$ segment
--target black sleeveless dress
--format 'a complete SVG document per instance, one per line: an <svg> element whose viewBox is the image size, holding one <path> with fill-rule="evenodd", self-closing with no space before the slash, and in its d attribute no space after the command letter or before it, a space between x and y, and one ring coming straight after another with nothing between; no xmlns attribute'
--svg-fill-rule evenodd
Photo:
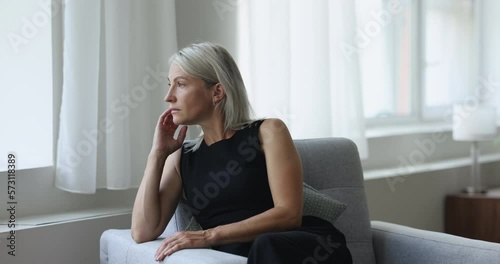
<svg viewBox="0 0 500 264"><path fill-rule="evenodd" d="M209 146L203 141L198 149L194 151L187 151L183 145L180 163L180 172L187 205L203 229L207 229L244 220L270 209L274 206L268 181L268 177L264 153L260 148L259 129L264 120L258 120L236 131L231 138L219 141ZM302 263L312 256L317 252L318 241L324 239L323 245L335 245L335 254L331 254L331 250L327 250L328 258L314 259L315 263L330 263L334 260L338 263L352 263L351 257L345 241L344 235L328 222L322 219L311 216L304 216L302 222L302 227L293 230L262 235L252 242L217 246L212 249L248 257L248 263Z"/></svg>
<svg viewBox="0 0 500 264"><path fill-rule="evenodd" d="M266 166L264 154L260 149L258 134L258 130L262 120L253 123L240 130L236 131L231 138L219 141L208 146L203 141L196 151L183 152L181 156L181 175L185 194L189 205L196 219L204 229L210 228L243 220L263 212L273 207L273 202L268 182Z"/></svg>

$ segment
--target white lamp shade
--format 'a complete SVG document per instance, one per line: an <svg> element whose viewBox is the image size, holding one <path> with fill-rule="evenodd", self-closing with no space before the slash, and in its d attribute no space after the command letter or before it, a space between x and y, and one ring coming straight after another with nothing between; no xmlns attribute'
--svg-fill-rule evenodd
<svg viewBox="0 0 500 264"><path fill-rule="evenodd" d="M496 111L495 107L480 105L473 107L461 104L455 104L453 107L453 139L457 141L477 141L490 140L495 138L497 134L496 121Z"/></svg>

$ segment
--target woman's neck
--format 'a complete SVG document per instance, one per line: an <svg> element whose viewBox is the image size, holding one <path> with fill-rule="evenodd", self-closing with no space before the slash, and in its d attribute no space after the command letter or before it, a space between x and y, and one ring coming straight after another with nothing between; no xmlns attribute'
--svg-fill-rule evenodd
<svg viewBox="0 0 500 264"><path fill-rule="evenodd" d="M230 138L234 135L235 131L236 130L232 130L224 131L224 124L222 120L218 120L209 124L200 125L203 132L203 134L204 140L207 145L210 145L221 140L227 139Z"/></svg>

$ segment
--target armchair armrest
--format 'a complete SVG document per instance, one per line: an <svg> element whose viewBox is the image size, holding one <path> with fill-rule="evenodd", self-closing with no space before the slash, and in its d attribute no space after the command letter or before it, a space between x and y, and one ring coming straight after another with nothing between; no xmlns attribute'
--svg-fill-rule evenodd
<svg viewBox="0 0 500 264"><path fill-rule="evenodd" d="M376 262L387 264L395 263L400 264L426 264L435 263L466 264L473 263L477 264L484 263L497 263L500 259L500 244L465 238L438 232L426 231L390 223L375 221L371 221L372 233L372 238L375 252Z"/></svg>
<svg viewBox="0 0 500 264"><path fill-rule="evenodd" d="M100 264L123 264L127 263L142 264L157 264L158 262L154 260L154 255L157 249L160 245L162 241L162 237L156 240L139 244L135 243L131 237L130 229L109 229L102 233L100 240ZM189 264L193 263L206 264L243 264L247 263L247 258L210 249L183 249L166 258L163 263L168 264Z"/></svg>

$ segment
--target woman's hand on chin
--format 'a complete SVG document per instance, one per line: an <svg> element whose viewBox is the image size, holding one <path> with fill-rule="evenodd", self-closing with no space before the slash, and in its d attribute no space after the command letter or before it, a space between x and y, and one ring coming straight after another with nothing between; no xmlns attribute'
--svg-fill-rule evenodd
<svg viewBox="0 0 500 264"><path fill-rule="evenodd" d="M182 145L184 141L188 127L186 126L182 127L176 140L174 137L175 132L179 126L174 123L172 113L172 107L163 112L160 116L157 123L155 130L152 148L151 152L153 153L166 155L167 156L179 149Z"/></svg>

